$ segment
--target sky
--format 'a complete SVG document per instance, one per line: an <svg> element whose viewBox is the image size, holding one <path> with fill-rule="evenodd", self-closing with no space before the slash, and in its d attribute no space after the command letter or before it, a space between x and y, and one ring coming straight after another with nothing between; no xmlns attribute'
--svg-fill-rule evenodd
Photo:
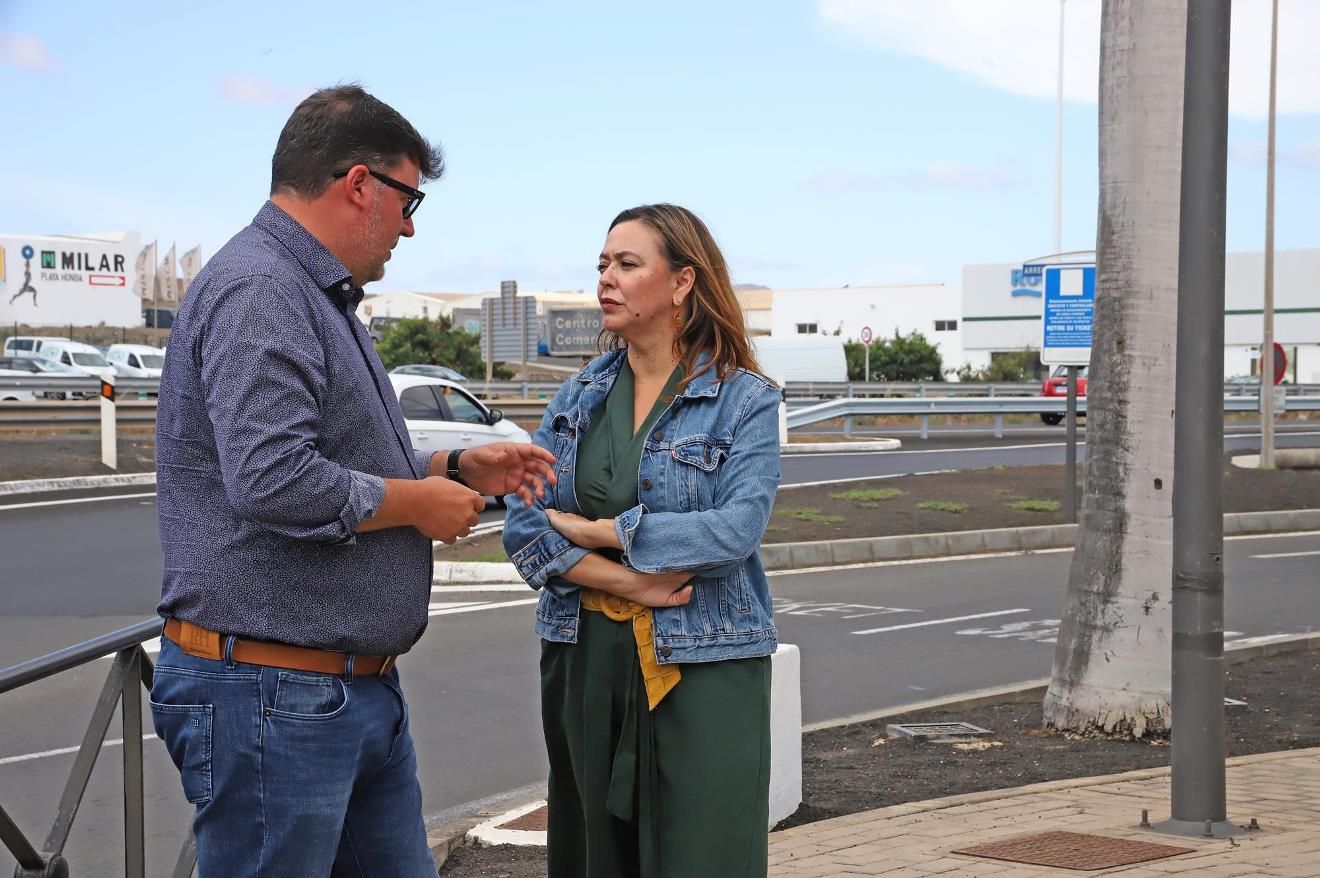
<svg viewBox="0 0 1320 878"><path fill-rule="evenodd" d="M183 250L200 243L207 258L256 214L269 189L269 161L279 131L295 104L317 87L356 80L445 148L449 169L416 214L416 237L400 242L385 278L368 290L487 291L512 278L524 289L594 289L596 256L613 215L635 204L670 200L699 212L721 243L737 281L780 288L960 281L964 263L1022 261L1051 251L1059 0L671 0L662 4L489 0L483 3L210 2L0 0L0 86L7 123L0 148L0 233L67 234L132 230ZM1320 247L1320 56L1311 45L1320 31L1320 1L1281 0L1276 247ZM1237 0L1234 5L1228 210L1229 250L1263 247L1269 0ZM1100 0L1066 0L1063 248L1094 248Z"/></svg>

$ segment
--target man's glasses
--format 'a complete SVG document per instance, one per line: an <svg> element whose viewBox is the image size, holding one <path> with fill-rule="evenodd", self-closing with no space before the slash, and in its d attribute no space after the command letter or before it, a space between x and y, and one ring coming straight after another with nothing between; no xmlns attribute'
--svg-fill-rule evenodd
<svg viewBox="0 0 1320 878"><path fill-rule="evenodd" d="M385 185L404 193L409 197L404 205L402 214L405 219L413 215L424 198L426 193L394 179L383 173L368 169L370 175ZM345 177L349 173L348 169L334 174L332 178L337 179Z"/></svg>

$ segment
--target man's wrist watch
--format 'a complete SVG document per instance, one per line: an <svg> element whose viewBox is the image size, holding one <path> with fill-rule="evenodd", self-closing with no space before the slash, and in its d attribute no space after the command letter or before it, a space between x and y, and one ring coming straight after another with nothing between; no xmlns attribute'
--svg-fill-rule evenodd
<svg viewBox="0 0 1320 878"><path fill-rule="evenodd" d="M466 487L470 487L461 476L459 469L459 458L464 449L454 449L449 451L446 466L446 477Z"/></svg>

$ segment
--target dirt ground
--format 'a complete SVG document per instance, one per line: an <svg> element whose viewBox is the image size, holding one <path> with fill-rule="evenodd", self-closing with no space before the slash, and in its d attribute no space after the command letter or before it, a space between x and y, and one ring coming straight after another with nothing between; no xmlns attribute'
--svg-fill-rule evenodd
<svg viewBox="0 0 1320 878"><path fill-rule="evenodd" d="M0 481L98 475L115 472L102 465L99 429L42 431L32 430L7 430L0 434ZM155 468L154 449L154 433L148 428L119 429L117 439L118 473L152 472Z"/></svg>
<svg viewBox="0 0 1320 878"><path fill-rule="evenodd" d="M945 472L822 486L781 489L764 543L776 543L1012 527L1064 523L1064 466L1050 465ZM1264 471L1231 466L1225 459L1223 498L1226 512L1239 512L1320 507L1320 470ZM492 534L439 550L436 557L442 560L505 560L500 535Z"/></svg>
<svg viewBox="0 0 1320 878"><path fill-rule="evenodd" d="M803 805L776 829L906 802L1063 779L1094 776L1170 764L1169 740L1132 741L1076 738L1043 730L1039 702L1027 704L1003 704L964 710L927 712L881 722L863 723L808 733L803 736ZM1226 708L1226 749L1229 756L1320 746L1320 652L1297 652L1263 658L1227 668L1226 695L1247 702L1246 706ZM441 871L445 878L530 878L545 875L544 848L464 847L453 852ZM886 722L968 722L994 732L978 748L960 749L948 744L918 743L886 736Z"/></svg>

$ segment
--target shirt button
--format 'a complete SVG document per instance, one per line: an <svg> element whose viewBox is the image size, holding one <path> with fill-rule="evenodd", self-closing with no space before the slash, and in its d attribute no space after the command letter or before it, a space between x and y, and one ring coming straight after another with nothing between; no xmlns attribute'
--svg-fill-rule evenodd
<svg viewBox="0 0 1320 878"><path fill-rule="evenodd" d="M644 490L648 490L652 488L652 481L648 478L642 480L642 486Z"/></svg>
<svg viewBox="0 0 1320 878"><path fill-rule="evenodd" d="M351 284L348 282L344 282L341 288L345 291L351 290Z"/></svg>
<svg viewBox="0 0 1320 878"><path fill-rule="evenodd" d="M670 646L664 644L659 651L661 656L667 658L671 656L672 650Z"/></svg>

